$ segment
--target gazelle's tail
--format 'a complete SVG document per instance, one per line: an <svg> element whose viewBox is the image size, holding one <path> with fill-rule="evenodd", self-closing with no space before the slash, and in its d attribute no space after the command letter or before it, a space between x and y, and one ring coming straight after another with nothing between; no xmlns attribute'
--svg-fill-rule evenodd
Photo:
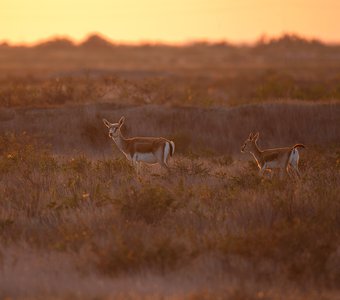
<svg viewBox="0 0 340 300"><path fill-rule="evenodd" d="M174 156L173 155L175 151L175 145L173 141L169 141L170 149L170 156Z"/></svg>
<svg viewBox="0 0 340 300"><path fill-rule="evenodd" d="M296 148L300 148L299 147L303 148L307 148L302 144L297 144L295 145L290 149L293 150Z"/></svg>

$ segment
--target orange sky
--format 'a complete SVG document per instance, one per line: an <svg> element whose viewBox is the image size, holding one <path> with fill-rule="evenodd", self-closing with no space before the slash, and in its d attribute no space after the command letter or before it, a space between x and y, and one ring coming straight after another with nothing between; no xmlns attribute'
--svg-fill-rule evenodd
<svg viewBox="0 0 340 300"><path fill-rule="evenodd" d="M73 38L78 41L83 39L90 33L97 32L114 41L125 42L158 41L175 43L196 40L227 40L233 42L253 42L262 35L275 36L285 33L295 33L310 38L318 38L330 42L340 42L340 0L334 0L91 0L0 0L0 41L6 40L11 43L30 43L53 36L64 36Z"/></svg>

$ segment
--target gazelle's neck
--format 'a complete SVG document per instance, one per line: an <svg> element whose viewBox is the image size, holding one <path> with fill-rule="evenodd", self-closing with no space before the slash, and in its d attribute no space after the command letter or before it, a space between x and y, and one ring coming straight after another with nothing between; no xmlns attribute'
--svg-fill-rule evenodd
<svg viewBox="0 0 340 300"><path fill-rule="evenodd" d="M250 150L251 155L252 154L256 161L259 167L262 168L263 163L262 158L262 151L258 148L257 144L254 144L254 146L251 152Z"/></svg>
<svg viewBox="0 0 340 300"><path fill-rule="evenodd" d="M118 136L111 139L113 139L117 146L120 150L121 151L125 153L127 143L125 138L124 137L120 131L118 135Z"/></svg>

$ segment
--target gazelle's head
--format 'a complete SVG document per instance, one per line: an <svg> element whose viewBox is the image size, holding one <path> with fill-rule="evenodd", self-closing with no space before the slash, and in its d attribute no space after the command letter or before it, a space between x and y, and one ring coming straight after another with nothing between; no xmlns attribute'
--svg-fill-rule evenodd
<svg viewBox="0 0 340 300"><path fill-rule="evenodd" d="M109 128L109 134L110 138L117 138L120 134L120 130L122 125L123 125L125 118L126 117L122 116L119 121L118 123L111 123L105 119L103 119L104 124Z"/></svg>
<svg viewBox="0 0 340 300"><path fill-rule="evenodd" d="M243 153L248 152L254 152L254 151L257 147L257 143L256 145L259 136L259 132L255 133L257 134L250 133L249 137L247 139L244 143L241 148L241 152Z"/></svg>

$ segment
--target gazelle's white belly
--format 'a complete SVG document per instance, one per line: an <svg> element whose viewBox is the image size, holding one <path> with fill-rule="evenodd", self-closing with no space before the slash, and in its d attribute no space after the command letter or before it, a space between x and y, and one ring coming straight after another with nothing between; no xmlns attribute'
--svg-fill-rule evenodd
<svg viewBox="0 0 340 300"><path fill-rule="evenodd" d="M282 168L282 164L280 162L276 161L270 161L265 163L265 168L268 169L273 169Z"/></svg>
<svg viewBox="0 0 340 300"><path fill-rule="evenodd" d="M137 162L143 162L151 164L157 163L158 162L157 159L153 153L137 153L139 152L135 153L134 158Z"/></svg>

